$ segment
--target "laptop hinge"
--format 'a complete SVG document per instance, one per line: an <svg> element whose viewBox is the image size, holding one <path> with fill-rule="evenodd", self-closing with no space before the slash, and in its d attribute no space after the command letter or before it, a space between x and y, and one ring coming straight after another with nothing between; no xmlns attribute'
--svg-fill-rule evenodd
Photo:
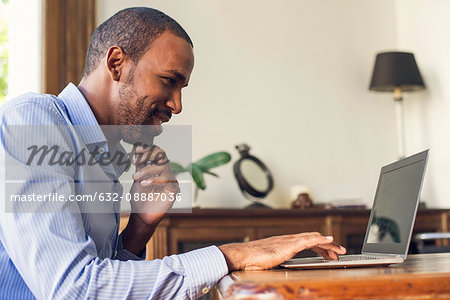
<svg viewBox="0 0 450 300"><path fill-rule="evenodd" d="M398 257L403 257L401 258L406 259L406 255L397 254L381 253L374 253L366 252L362 252L363 255L381 256Z"/></svg>

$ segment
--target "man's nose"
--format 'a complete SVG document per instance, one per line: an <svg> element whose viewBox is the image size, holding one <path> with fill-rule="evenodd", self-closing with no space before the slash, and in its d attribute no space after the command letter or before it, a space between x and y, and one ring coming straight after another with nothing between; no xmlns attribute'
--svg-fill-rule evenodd
<svg viewBox="0 0 450 300"><path fill-rule="evenodd" d="M182 110L181 90L179 91L175 91L172 95L171 99L170 99L166 102L166 106L170 108L172 113L175 114L179 114Z"/></svg>

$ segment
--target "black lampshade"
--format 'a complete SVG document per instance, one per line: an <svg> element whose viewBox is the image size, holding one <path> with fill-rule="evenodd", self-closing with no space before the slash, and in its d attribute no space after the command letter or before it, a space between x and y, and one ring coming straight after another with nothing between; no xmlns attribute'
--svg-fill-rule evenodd
<svg viewBox="0 0 450 300"><path fill-rule="evenodd" d="M372 77L369 88L370 90L390 92L394 91L394 87L400 87L402 91L412 91L426 88L417 65L413 53L401 52L385 52L377 54Z"/></svg>

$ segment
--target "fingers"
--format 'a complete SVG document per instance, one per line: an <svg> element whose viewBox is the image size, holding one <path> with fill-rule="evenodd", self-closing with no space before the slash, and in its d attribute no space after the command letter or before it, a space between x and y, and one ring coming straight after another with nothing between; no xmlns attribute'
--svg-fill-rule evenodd
<svg viewBox="0 0 450 300"><path fill-rule="evenodd" d="M154 177L147 179L144 180L140 182L141 186L149 186L149 185L166 187L169 183L172 187L173 185L174 192L178 190L179 190L178 183L178 181L174 178L169 178L162 176L157 176L159 177Z"/></svg>
<svg viewBox="0 0 450 300"><path fill-rule="evenodd" d="M317 247L322 249L329 250L333 251L341 255L345 254L346 253L346 249L343 247L335 243L330 243L332 244L320 244L315 247Z"/></svg>
<svg viewBox="0 0 450 300"><path fill-rule="evenodd" d="M169 163L166 153L159 147L155 145L148 147L144 147L140 146L136 147L135 152L135 158L133 161L133 165L140 167L147 165L148 161L152 163L152 165L156 165L160 166L165 165Z"/></svg>
<svg viewBox="0 0 450 300"><path fill-rule="evenodd" d="M136 165L136 173L132 176L135 181L140 181L141 186L147 186L153 183L178 183L174 177L171 171L168 159L165 152L159 147L155 145L147 147L138 146L135 150L135 158L132 164ZM151 165L147 165L148 162L151 162Z"/></svg>
<svg viewBox="0 0 450 300"><path fill-rule="evenodd" d="M179 185L177 180L171 173L169 174L165 169L161 170L149 165L150 169L145 168L138 172L133 175L133 179L136 181L139 181L139 184L144 187L151 185L164 187L168 186L173 186L173 192L179 192Z"/></svg>
<svg viewBox="0 0 450 300"><path fill-rule="evenodd" d="M332 259L330 255L327 250L319 248L313 248L312 250L317 253L321 255L326 259Z"/></svg>
<svg viewBox="0 0 450 300"><path fill-rule="evenodd" d="M338 255L346 254L346 249L343 247L333 242L333 236L323 236L317 232L313 232L311 233L303 233L296 236L299 238L300 249L298 250L311 249L321 255L326 259L338 259Z"/></svg>
<svg viewBox="0 0 450 300"><path fill-rule="evenodd" d="M338 259L338 255L333 251L331 250L327 250L328 254L332 259L336 260Z"/></svg>
<svg viewBox="0 0 450 300"><path fill-rule="evenodd" d="M327 244L317 245L316 247L312 248L312 250L319 254L320 254L326 259L338 259L338 256L346 253L346 249L338 244L333 243L331 244Z"/></svg>
<svg viewBox="0 0 450 300"><path fill-rule="evenodd" d="M310 249L320 244L329 244L333 242L333 237L331 236L324 236L317 232L313 232L311 233L304 233L296 235L298 238L299 247L302 250L306 249Z"/></svg>
<svg viewBox="0 0 450 300"><path fill-rule="evenodd" d="M162 175L166 170L168 168L165 166L161 166L151 165L142 168L132 175L132 178L137 181L153 177L157 177Z"/></svg>

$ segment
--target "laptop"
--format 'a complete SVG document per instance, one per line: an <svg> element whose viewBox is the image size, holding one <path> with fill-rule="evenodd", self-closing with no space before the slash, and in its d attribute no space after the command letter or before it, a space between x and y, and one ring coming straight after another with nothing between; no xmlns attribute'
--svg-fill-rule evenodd
<svg viewBox="0 0 450 300"><path fill-rule="evenodd" d="M313 269L318 268L335 268L394 264L401 263L406 259L420 196L429 150L421 152L385 166L381 170L377 188L366 232L361 254L339 256L339 260L330 260L317 257L305 258L295 258L282 263L281 266L287 268Z"/></svg>

